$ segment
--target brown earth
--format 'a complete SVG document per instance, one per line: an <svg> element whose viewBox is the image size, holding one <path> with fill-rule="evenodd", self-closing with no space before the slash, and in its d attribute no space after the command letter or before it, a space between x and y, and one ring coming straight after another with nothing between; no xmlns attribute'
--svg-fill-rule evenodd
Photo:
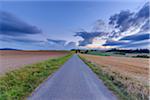
<svg viewBox="0 0 150 100"><path fill-rule="evenodd" d="M0 53L0 74L3 74L7 72L15 69L18 68L22 67L26 65L36 63L43 60L47 60L49 58L53 58L63 56L69 52L63 51L23 51L7 50L1 50Z"/></svg>
<svg viewBox="0 0 150 100"><path fill-rule="evenodd" d="M147 84L148 83L149 75L149 59L141 58L137 58L121 57L107 56L103 56L87 55L81 55L88 60L93 62L102 67L103 69L110 70L113 72L117 72L121 74L129 77L133 79L135 79L145 84L145 83Z"/></svg>

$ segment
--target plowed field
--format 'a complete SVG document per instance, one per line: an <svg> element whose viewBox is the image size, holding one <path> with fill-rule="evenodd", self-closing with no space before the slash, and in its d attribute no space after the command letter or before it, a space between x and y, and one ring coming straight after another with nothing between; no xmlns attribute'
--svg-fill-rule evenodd
<svg viewBox="0 0 150 100"><path fill-rule="evenodd" d="M2 74L11 70L22 67L25 65L30 64L36 63L40 61L45 60L49 58L51 58L63 56L69 52L61 51L23 51L7 50L3 50L1 51L0 52L0 74Z"/></svg>

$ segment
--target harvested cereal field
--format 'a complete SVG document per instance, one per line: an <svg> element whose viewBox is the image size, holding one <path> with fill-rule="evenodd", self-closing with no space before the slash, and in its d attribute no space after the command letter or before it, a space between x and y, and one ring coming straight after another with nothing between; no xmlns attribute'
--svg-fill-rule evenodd
<svg viewBox="0 0 150 100"><path fill-rule="evenodd" d="M103 56L87 55L81 55L83 56L88 60L89 60L101 66L105 69L108 69L113 71L118 72L122 74L126 75L133 78L145 83L147 82L148 78L148 74L149 70L148 69L149 63L149 59L139 58L135 58L121 57L107 56Z"/></svg>
<svg viewBox="0 0 150 100"><path fill-rule="evenodd" d="M11 70L18 68L25 66L23 65L32 64L43 60L47 60L49 58L53 58L63 56L69 53L65 51L24 51L8 50L1 50L0 53L0 74L3 74Z"/></svg>
<svg viewBox="0 0 150 100"><path fill-rule="evenodd" d="M120 89L118 90L123 92L125 96L126 95L128 94L132 99L137 100L148 100L149 92L149 59L143 58L134 58L124 57L106 56L101 56L93 55L81 54L80 56L87 60L89 62L96 66L96 68L101 69L103 75L107 76L110 82L111 82Z"/></svg>

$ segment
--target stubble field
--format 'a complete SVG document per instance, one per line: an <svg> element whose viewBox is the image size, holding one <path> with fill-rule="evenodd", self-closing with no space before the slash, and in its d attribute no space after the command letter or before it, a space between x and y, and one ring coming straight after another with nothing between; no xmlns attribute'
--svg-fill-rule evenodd
<svg viewBox="0 0 150 100"><path fill-rule="evenodd" d="M143 58L134 58L124 57L106 56L101 56L93 55L81 54L80 56L84 58L88 61L92 63L102 70L102 72L109 76L112 82L116 85L122 90L128 91L127 92L128 94L133 96L138 100L147 100L149 93L149 59Z"/></svg>

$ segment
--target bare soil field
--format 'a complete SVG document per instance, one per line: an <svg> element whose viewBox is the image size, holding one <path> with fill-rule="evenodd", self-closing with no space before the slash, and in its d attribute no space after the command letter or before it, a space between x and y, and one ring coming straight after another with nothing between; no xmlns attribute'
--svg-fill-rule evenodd
<svg viewBox="0 0 150 100"><path fill-rule="evenodd" d="M3 74L7 72L15 69L18 68L22 67L26 65L36 63L40 61L50 59L48 58L53 58L63 56L67 54L69 52L63 51L23 51L7 50L1 50L0 53L0 74Z"/></svg>
<svg viewBox="0 0 150 100"><path fill-rule="evenodd" d="M89 60L101 66L105 69L108 69L112 71L118 72L122 74L142 82L147 83L149 78L149 59L141 58L135 58L123 57L107 56L103 56L87 55L81 55L83 56L88 60Z"/></svg>

